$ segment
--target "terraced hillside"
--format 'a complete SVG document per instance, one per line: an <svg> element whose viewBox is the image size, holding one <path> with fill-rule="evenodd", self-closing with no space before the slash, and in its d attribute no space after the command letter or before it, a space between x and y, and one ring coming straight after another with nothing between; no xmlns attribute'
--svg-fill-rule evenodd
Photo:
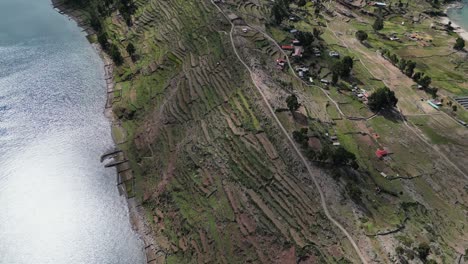
<svg viewBox="0 0 468 264"><path fill-rule="evenodd" d="M113 0L97 38L100 43L112 47L106 51L114 57L116 48L123 56L122 63L113 67L108 105L114 112L113 136L124 153L120 157L131 164L119 167L119 180L145 220L145 225L137 224L145 242L149 263L421 263L429 260L417 254L429 248L430 261L449 263L462 260L468 246L467 229L466 163L460 157L467 151L464 141L468 132L445 113L438 113L419 100L425 93L411 88L414 83L372 49L355 40L354 31L362 28L369 33L369 43L377 47L386 44L381 35L368 29L373 16L353 14L358 8L327 1L325 6L308 2L300 8L295 0L286 9L300 20L288 18L277 26L271 20L273 2L265 0L223 0L135 0L130 22ZM395 111L374 113L350 91L355 84L372 91L386 85L395 90L400 100ZM352 74L333 85L318 84L317 80L329 80L338 59L328 55L330 50L354 57ZM302 57L295 57L280 47L298 38L297 30L313 34L313 40ZM299 100L298 108L291 111L286 103L293 93ZM390 154L382 159L376 157L376 149L388 149ZM298 68L308 68L308 78L300 78ZM417 7L432 8L426 1L418 0ZM366 6L366 14L372 14L373 8ZM313 50L319 50L323 55L313 56ZM456 157L447 158L450 152L457 153Z"/></svg>
<svg viewBox="0 0 468 264"><path fill-rule="evenodd" d="M122 147L127 149L136 180L135 186L128 181L127 188L130 195L136 194L143 204L157 244L147 248L155 251L156 259L166 256L169 263L240 263L251 262L274 263L292 263L299 257L305 261L336 261L346 256L352 260L353 254L340 234L324 216L319 203L317 192L306 175L304 167L299 163L266 110L245 69L237 60L232 50L229 37L230 25L213 7L209 1L139 1L134 26L129 30L114 16L108 25L108 31L118 41L125 31L127 39L136 45L141 58L134 64L128 61L129 67L118 68L118 85L122 90L114 99L115 113L136 113L129 116L122 114L121 122L128 134ZM124 49L127 41L117 42Z"/></svg>

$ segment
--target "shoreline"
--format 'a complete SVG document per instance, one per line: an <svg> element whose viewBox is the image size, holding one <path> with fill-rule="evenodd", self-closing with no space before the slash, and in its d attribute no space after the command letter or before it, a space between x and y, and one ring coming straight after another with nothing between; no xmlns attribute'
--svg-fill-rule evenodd
<svg viewBox="0 0 468 264"><path fill-rule="evenodd" d="M462 27L451 19L448 15L448 10L452 9L456 9L467 8L464 3L460 2L456 2L458 3L453 3L446 6L444 10L444 12L446 16L444 17L440 17L439 21L445 25L451 22L452 27L454 28L453 32L457 33L458 35L466 41L468 41L468 28L464 28Z"/></svg>
<svg viewBox="0 0 468 264"><path fill-rule="evenodd" d="M116 169L117 181L117 190L119 191L119 195L125 196L129 215L129 221L133 230L137 234L143 245L142 251L145 256L146 263L152 262L157 263L163 263L166 256L165 253L162 261L158 257L158 252L165 252L159 248L153 236L150 235L152 232L145 219L145 213L134 197L128 197L125 185L120 183L119 181L122 177L117 165ZM110 129L112 130L114 126L119 126L112 111L112 105L115 82L113 76L114 64L111 58L106 54L98 43L90 43L88 38L88 43L95 48L104 64L104 79L106 83L106 101L104 109L104 116L109 119L111 125ZM82 28L86 35L87 38L91 35L95 34L94 30L86 26L86 24L83 20L81 11L75 9L73 10L62 1L56 0L51 0L51 6L61 14L76 22L78 27ZM117 148L119 144L111 132L112 140ZM131 172L125 171L126 175L131 174ZM126 157L126 155L123 151L123 156ZM134 178L132 174L130 178ZM123 191L121 192L120 187Z"/></svg>

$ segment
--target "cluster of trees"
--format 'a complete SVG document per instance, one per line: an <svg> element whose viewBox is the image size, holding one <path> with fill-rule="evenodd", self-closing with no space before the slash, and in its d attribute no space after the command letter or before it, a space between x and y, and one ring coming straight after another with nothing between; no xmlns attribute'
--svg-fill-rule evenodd
<svg viewBox="0 0 468 264"><path fill-rule="evenodd" d="M395 107L398 101L396 97L394 92L392 91L387 87L383 87L376 90L373 94L368 97L368 105L371 110L375 112L385 109L391 108Z"/></svg>
<svg viewBox="0 0 468 264"><path fill-rule="evenodd" d="M437 262L432 259L427 259L430 254L431 250L429 244L423 242L418 245L418 246L413 248L412 250L410 249L405 249L401 247L400 246L396 248L396 251L397 255L402 256L405 254L410 260L414 260L415 254L423 263L430 264L436 264Z"/></svg>
<svg viewBox="0 0 468 264"><path fill-rule="evenodd" d="M300 7L302 7L306 5L308 1L306 0L277 0L272 2L274 2L274 3L272 7L270 16L273 24L278 25L280 25L284 19L285 18L290 14L289 9L289 5L294 2ZM316 0L314 3L315 11L315 15L319 15L321 10L322 10L323 5L322 4L322 0Z"/></svg>
<svg viewBox="0 0 468 264"><path fill-rule="evenodd" d="M307 2L307 0L298 0L297 3L298 6L301 7L305 6Z"/></svg>
<svg viewBox="0 0 468 264"><path fill-rule="evenodd" d="M411 78L423 88L426 92L430 94L435 98L437 96L438 88L431 88L430 85L432 82L432 77L428 76L423 72L415 72L417 64L413 61L400 58L395 54L390 53L390 50L384 49L381 54L396 66L406 75Z"/></svg>
<svg viewBox="0 0 468 264"><path fill-rule="evenodd" d="M136 7L132 1L133 0L120 0L120 2L118 6L119 10L120 15L121 14L125 21L128 26L130 26L132 25L132 21L131 17L134 13L136 9Z"/></svg>
<svg viewBox="0 0 468 264"><path fill-rule="evenodd" d="M284 19L285 18L289 15L289 5L291 2L291 0L276 0L271 10L271 14L272 22L276 25L280 25Z"/></svg>
<svg viewBox="0 0 468 264"><path fill-rule="evenodd" d="M294 93L286 98L286 102L289 110L293 113L299 109L300 105L298 101L298 99L296 95Z"/></svg>
<svg viewBox="0 0 468 264"><path fill-rule="evenodd" d="M133 2L133 0L66 0L71 4L76 5L88 12L90 25L96 32L98 41L104 51L108 53L116 64L117 65L121 65L124 61L118 46L110 41L104 27L103 20L106 17L110 15L110 13L117 9L124 19L127 25L131 26L131 17L135 11L136 7ZM133 44L131 43L125 48L134 61L136 58L136 50Z"/></svg>
<svg viewBox="0 0 468 264"><path fill-rule="evenodd" d="M313 161L317 161L332 164L332 165L341 167L344 166L349 166L355 169L360 168L356 160L356 156L341 146L332 149L329 143L324 144L322 148L319 152L314 151L309 145L308 140L309 142L308 130L307 128L303 128L298 131L293 131L293 139L299 144L300 144L306 155L309 160Z"/></svg>
<svg viewBox="0 0 468 264"><path fill-rule="evenodd" d="M314 34L320 34L316 31L313 32L315 33L299 31L295 35L298 41L299 40L301 43L301 45L308 49L310 48L315 39L315 38ZM314 30L316 30L315 27Z"/></svg>
<svg viewBox="0 0 468 264"><path fill-rule="evenodd" d="M335 84L338 82L339 78L348 78L350 75L354 64L353 59L349 56L345 56L343 59L336 62L334 64L332 67L332 83Z"/></svg>
<svg viewBox="0 0 468 264"><path fill-rule="evenodd" d="M124 61L118 47L113 43L109 41L106 32L102 32L98 34L98 41L101 46L105 52L109 54L116 65L121 65Z"/></svg>

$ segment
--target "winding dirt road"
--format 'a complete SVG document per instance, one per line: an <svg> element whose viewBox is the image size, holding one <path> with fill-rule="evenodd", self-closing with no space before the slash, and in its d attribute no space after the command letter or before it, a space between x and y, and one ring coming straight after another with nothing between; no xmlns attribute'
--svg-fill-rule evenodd
<svg viewBox="0 0 468 264"><path fill-rule="evenodd" d="M249 73L253 83L271 114L271 115L299 157L306 168L310 177L313 181L319 193L322 208L326 216L347 238L353 247L362 262L366 264L368 263L361 251L352 237L344 227L336 220L332 217L325 201L325 197L316 176L320 172L317 170L312 168L295 143L276 115L261 87L265 85L257 78L255 74L241 57L234 42L234 36L235 26L223 10L212 0L210 0L211 2L229 22L231 24L230 39L234 53L235 53L239 61L242 63ZM261 33L278 45L272 38L262 31L258 31ZM291 66L288 56L286 56L289 65ZM251 27L254 29L259 30L253 27Z"/></svg>

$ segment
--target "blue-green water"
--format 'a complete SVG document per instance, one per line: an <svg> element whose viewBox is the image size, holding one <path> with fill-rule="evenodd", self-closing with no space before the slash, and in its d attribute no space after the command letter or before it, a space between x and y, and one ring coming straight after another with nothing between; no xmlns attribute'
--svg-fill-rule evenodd
<svg viewBox="0 0 468 264"><path fill-rule="evenodd" d="M460 9L449 9L448 11L448 15L451 20L467 31L468 31L468 0L464 0L464 8Z"/></svg>
<svg viewBox="0 0 468 264"><path fill-rule="evenodd" d="M0 264L133 264L144 263L143 245L131 228L125 199L117 194L115 170L103 168L99 161L100 155L113 146L110 133L110 125L103 113L106 97L103 64L99 57L76 24L52 9L50 0L0 0Z"/></svg>

